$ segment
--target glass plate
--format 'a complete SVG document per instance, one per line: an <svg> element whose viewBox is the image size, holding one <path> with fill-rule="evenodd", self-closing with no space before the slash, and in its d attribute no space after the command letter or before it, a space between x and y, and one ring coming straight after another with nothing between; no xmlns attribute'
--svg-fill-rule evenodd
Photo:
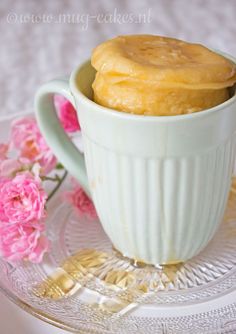
<svg viewBox="0 0 236 334"><path fill-rule="evenodd" d="M49 207L48 228L48 233L52 243L52 250L40 265L34 265L26 263L16 268L0 260L0 288L9 298L27 311L46 321L72 332L86 333L174 333L233 333L236 328L236 200L235 189L233 184L224 219L216 235L204 251L190 261L176 265L154 267L143 263L135 263L129 259L124 257L114 249L98 221L92 221L85 218L80 218L71 206L61 202L61 197L58 192Z"/></svg>
<svg viewBox="0 0 236 334"><path fill-rule="evenodd" d="M176 265L162 266L152 266L136 262L124 257L112 247L99 222L78 217L75 211L69 204L63 203L60 194L62 189L58 192L49 205L49 214L47 222L48 234L52 242L52 250L44 259L43 263L36 265L25 263L18 267L14 267L0 259L0 289L7 297L26 311L43 320L66 330L79 333L124 334L138 333L143 334L169 334L236 333L236 182L234 178L225 216L219 229L214 238L201 254L187 262ZM5 120L0 123L0 139L6 136L10 120ZM62 188L66 187L66 181Z"/></svg>

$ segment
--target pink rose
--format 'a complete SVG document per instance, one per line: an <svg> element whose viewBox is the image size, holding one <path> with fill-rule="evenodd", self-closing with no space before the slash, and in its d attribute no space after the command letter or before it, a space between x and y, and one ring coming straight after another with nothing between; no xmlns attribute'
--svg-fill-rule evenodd
<svg viewBox="0 0 236 334"><path fill-rule="evenodd" d="M49 249L49 242L47 238L41 234L45 229L44 224L40 223L36 223L37 229L33 226L16 224L12 225L0 225L0 254L7 260L11 262L22 260L28 260L34 263L38 263L42 261L44 255Z"/></svg>
<svg viewBox="0 0 236 334"><path fill-rule="evenodd" d="M71 133L71 132L75 132L80 130L80 125L78 120L76 111L71 103L61 95L55 95L54 100L55 106L58 112L58 116L65 131Z"/></svg>
<svg viewBox="0 0 236 334"><path fill-rule="evenodd" d="M84 191L78 183L72 191L68 191L63 194L64 198L75 207L80 216L86 215L86 216L90 218L95 219L97 218L97 215L96 210L92 201L91 200Z"/></svg>
<svg viewBox="0 0 236 334"><path fill-rule="evenodd" d="M20 151L20 157L28 159L30 163L38 162L42 168L44 174L48 174L56 165L57 161L51 150L46 143L40 132L35 118L31 117L23 117L12 122L11 129L11 146L16 149Z"/></svg>
<svg viewBox="0 0 236 334"><path fill-rule="evenodd" d="M4 222L15 223L25 223L33 221L42 219L45 215L45 205L47 196L45 192L42 188L41 183L39 179L34 177L30 172L24 172L17 175L13 179L7 178L2 178L0 181L0 221Z"/></svg>

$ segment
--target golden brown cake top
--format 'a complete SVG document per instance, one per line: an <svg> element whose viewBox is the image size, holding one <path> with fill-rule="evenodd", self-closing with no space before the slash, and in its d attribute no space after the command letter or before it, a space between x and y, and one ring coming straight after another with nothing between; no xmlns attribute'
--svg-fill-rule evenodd
<svg viewBox="0 0 236 334"><path fill-rule="evenodd" d="M188 43L177 39L151 35L127 35L117 37L101 44L94 49L91 61L94 68L100 73L110 75L118 80L125 80L125 79L142 81L162 87L172 87L198 89L218 89L231 86L236 82L236 68L235 64L226 58L218 54L199 44Z"/></svg>

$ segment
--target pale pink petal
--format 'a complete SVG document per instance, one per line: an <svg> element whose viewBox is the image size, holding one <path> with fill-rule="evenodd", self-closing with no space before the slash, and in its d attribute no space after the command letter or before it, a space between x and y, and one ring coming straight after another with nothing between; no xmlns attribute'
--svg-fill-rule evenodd
<svg viewBox="0 0 236 334"><path fill-rule="evenodd" d="M36 246L29 255L28 257L29 261L33 262L34 263L40 263L42 260L45 253L49 251L50 247L50 243L48 239L44 236L41 236Z"/></svg>
<svg viewBox="0 0 236 334"><path fill-rule="evenodd" d="M1 161L0 162L0 177L6 177L11 176L16 172L21 169L22 165L18 159L6 159Z"/></svg>
<svg viewBox="0 0 236 334"><path fill-rule="evenodd" d="M6 159L7 158L7 154L9 147L9 145L7 144L1 143L0 146L0 160Z"/></svg>

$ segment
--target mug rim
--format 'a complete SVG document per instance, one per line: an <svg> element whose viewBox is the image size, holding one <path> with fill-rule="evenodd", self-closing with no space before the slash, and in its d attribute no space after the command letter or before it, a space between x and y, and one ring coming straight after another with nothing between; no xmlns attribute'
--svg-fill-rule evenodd
<svg viewBox="0 0 236 334"><path fill-rule="evenodd" d="M236 92L232 97L225 101L211 108L206 109L196 112L188 114L174 115L166 115L162 116L158 115L144 115L134 114L122 111L117 111L117 110L100 105L90 99L80 91L76 84L76 79L81 69L87 66L92 63L88 58L87 60L78 65L72 72L70 76L70 88L73 95L77 95L78 99L85 103L89 107L96 109L97 112L101 112L108 115L124 119L136 121L159 122L185 120L193 119L202 117L207 116L218 111L226 108L232 104L236 102ZM224 52L211 49L215 52L219 54L232 61L236 66L236 58Z"/></svg>

